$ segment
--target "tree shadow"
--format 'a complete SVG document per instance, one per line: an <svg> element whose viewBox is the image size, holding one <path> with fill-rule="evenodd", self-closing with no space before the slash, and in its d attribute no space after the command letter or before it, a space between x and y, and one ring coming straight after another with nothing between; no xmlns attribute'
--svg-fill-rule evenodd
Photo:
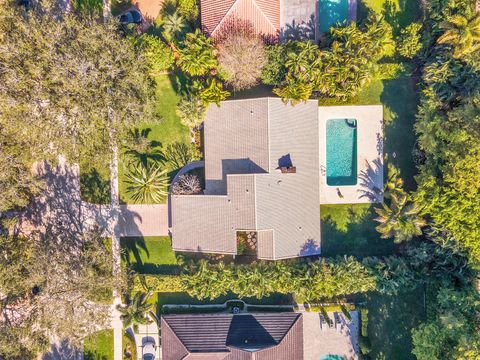
<svg viewBox="0 0 480 360"><path fill-rule="evenodd" d="M293 40L301 41L312 40L312 42L315 38L315 17L313 13L307 22L296 22L294 19L291 24L286 24L284 29L282 27L280 36L284 41Z"/></svg>
<svg viewBox="0 0 480 360"><path fill-rule="evenodd" d="M417 84L417 79L408 77L401 78L383 81L383 91L380 97L381 101L390 112L391 116L390 120L384 122L385 148L385 154L388 160L401 170L402 177L404 181L406 190L411 191L416 189L416 183L414 177L417 173L417 169L414 162L413 154L416 139L415 135L414 126L418 101Z"/></svg>
<svg viewBox="0 0 480 360"><path fill-rule="evenodd" d="M93 204L109 204L111 200L110 197L110 180L105 178L94 168L88 172L80 173L81 195L84 200L89 202Z"/></svg>
<svg viewBox="0 0 480 360"><path fill-rule="evenodd" d="M144 237L121 237L120 242L122 251L121 252L122 260L129 266L133 265L136 267L143 266L143 262L142 258L140 254L141 251L145 252L148 257L149 255L149 251L146 245ZM132 262L131 256L136 261Z"/></svg>
<svg viewBox="0 0 480 360"><path fill-rule="evenodd" d="M327 257L333 257L339 255L351 255L359 257L388 255L393 253L398 249L391 239L381 239L375 228L375 223L373 220L376 216L373 206L345 205L335 205L335 213L322 216L321 222L322 256ZM322 207L326 210L328 207ZM343 220L343 224L339 222Z"/></svg>
<svg viewBox="0 0 480 360"><path fill-rule="evenodd" d="M411 352L412 348L411 330L425 320L424 297L422 289L418 289L410 292L402 292L395 295L383 295L373 292L360 296L366 303L369 310L368 334L372 344L372 358L382 354L388 359L399 360L404 360L416 359Z"/></svg>
<svg viewBox="0 0 480 360"><path fill-rule="evenodd" d="M372 163L372 164L367 161L367 169L360 172L359 178L361 182L360 187L361 185L360 194L361 192L360 198L367 198L371 202L375 203L382 202L383 198L383 188L379 187L379 185L383 184L384 173L383 168L384 170L383 164L381 158L376 158Z"/></svg>

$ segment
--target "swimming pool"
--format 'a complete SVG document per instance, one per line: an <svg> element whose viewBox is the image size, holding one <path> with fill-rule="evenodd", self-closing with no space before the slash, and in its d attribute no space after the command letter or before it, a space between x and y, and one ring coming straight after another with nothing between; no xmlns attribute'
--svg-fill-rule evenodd
<svg viewBox="0 0 480 360"><path fill-rule="evenodd" d="M334 186L357 185L357 121L354 119L329 119L326 124L326 163L327 185Z"/></svg>
<svg viewBox="0 0 480 360"><path fill-rule="evenodd" d="M344 360L344 357L340 355L332 355L328 354L330 355L324 355L320 357L320 360Z"/></svg>
<svg viewBox="0 0 480 360"><path fill-rule="evenodd" d="M349 4L349 0L319 0L319 28L320 32L328 32L329 28L334 25L338 23L342 23L348 19Z"/></svg>

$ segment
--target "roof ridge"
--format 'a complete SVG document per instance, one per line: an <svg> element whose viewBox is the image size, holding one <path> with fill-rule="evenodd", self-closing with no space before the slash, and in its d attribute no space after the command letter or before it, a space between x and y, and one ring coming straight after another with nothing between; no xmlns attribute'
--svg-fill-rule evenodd
<svg viewBox="0 0 480 360"><path fill-rule="evenodd" d="M211 32L212 37L214 33L219 27L227 17L232 10L235 6L240 0L234 0L232 4L228 10L226 11L221 20L215 27Z"/></svg>
<svg viewBox="0 0 480 360"><path fill-rule="evenodd" d="M268 16L266 15L262 9L257 3L255 0L235 0L232 5L225 14L221 20L215 27L211 32L212 37L213 35L217 29L219 29L221 24L226 20L228 16L233 10L236 5L241 1L251 1L251 2L257 9L263 17L273 29L275 31L279 30L273 24L270 20Z"/></svg>
<svg viewBox="0 0 480 360"><path fill-rule="evenodd" d="M267 21L272 27L276 32L278 30L275 26L270 20L269 18L262 9L260 5L259 6L256 0L251 0L254 4L256 6Z"/></svg>

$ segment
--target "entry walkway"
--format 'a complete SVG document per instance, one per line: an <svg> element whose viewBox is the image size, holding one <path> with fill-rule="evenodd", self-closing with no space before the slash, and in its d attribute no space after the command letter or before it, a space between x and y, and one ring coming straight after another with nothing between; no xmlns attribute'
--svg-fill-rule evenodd
<svg viewBox="0 0 480 360"><path fill-rule="evenodd" d="M118 199L118 173L116 155L111 165L111 203L107 205L92 204L82 200L80 194L80 173L78 164L69 164L60 156L58 166L53 167L44 162L34 164L32 171L45 182L45 188L41 195L34 199L27 209L18 216L18 224L14 230L16 234L33 235L46 233L68 235L70 240L82 241L84 233L95 230L100 231L102 236L112 238L113 272L119 271L121 250L120 245L120 237L147 236L165 236L169 234L168 225L168 204L148 205L120 205ZM121 302L121 295L114 292L114 300L111 307L112 317L111 326L114 331L114 360L123 360L122 338L123 325L120 319L120 315L116 308Z"/></svg>

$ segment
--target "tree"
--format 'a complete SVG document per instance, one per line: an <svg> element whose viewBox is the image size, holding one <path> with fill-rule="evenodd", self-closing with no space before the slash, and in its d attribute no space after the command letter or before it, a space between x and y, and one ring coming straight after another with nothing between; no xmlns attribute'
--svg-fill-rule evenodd
<svg viewBox="0 0 480 360"><path fill-rule="evenodd" d="M245 23L238 20L220 30L219 40L217 42L219 66L227 73L227 84L230 84L236 91L253 87L258 81L261 75L262 69L266 62L266 54L263 42L259 35L256 34L249 22Z"/></svg>
<svg viewBox="0 0 480 360"><path fill-rule="evenodd" d="M395 242L400 243L411 239L422 234L421 228L426 225L425 220L419 216L420 209L413 203L408 203L408 197L406 194L402 196L392 195L390 206L384 203L382 204L382 208L376 208L375 211L379 216L373 219L381 224L376 227L376 230L382 234L381 238L389 238L393 237Z"/></svg>
<svg viewBox="0 0 480 360"><path fill-rule="evenodd" d="M172 194L179 195L193 195L202 193L202 188L198 176L191 174L186 174L180 176L177 182L174 183L172 187Z"/></svg>
<svg viewBox="0 0 480 360"><path fill-rule="evenodd" d="M167 14L163 22L163 35L166 41L170 43L183 40L184 36L188 29L188 26L183 16L179 12L175 12L172 14Z"/></svg>
<svg viewBox="0 0 480 360"><path fill-rule="evenodd" d="M261 78L263 83L267 85L278 86L284 81L288 71L285 65L287 57L287 51L286 47L280 44L274 44L266 47L267 60L262 70Z"/></svg>
<svg viewBox="0 0 480 360"><path fill-rule="evenodd" d="M187 19L191 22L195 22L198 16L198 10L197 1L195 0L179 0L178 3L178 11L183 17Z"/></svg>
<svg viewBox="0 0 480 360"><path fill-rule="evenodd" d="M221 101L225 100L230 94L227 90L223 90L223 86L221 82L218 81L214 78L210 78L212 79L207 80L206 86L199 92L199 96L203 103L204 108L209 104L213 103L219 106Z"/></svg>
<svg viewBox="0 0 480 360"><path fill-rule="evenodd" d="M42 182L34 176L25 163L15 154L16 150L10 150L10 146L6 142L0 140L0 168L3 171L0 171L0 213L4 211L25 207L33 196L39 193L42 187ZM2 139L2 135L0 132L0 139Z"/></svg>
<svg viewBox="0 0 480 360"><path fill-rule="evenodd" d="M194 33L188 33L182 47L179 51L180 57L179 56L178 64L183 71L192 76L199 76L206 75L211 70L217 67L216 53L211 39L206 37L199 29L196 29Z"/></svg>
<svg viewBox="0 0 480 360"><path fill-rule="evenodd" d="M305 101L309 99L312 92L313 85L301 80L298 80L288 77L286 81L283 83L282 87L276 88L272 91L281 98L285 103L290 102L294 105L302 101Z"/></svg>
<svg viewBox="0 0 480 360"><path fill-rule="evenodd" d="M86 14L79 16L74 13L65 13L60 17L48 0L32 3L33 8L25 16L23 7L12 6L9 1L0 3L2 18L0 25L0 62L2 68L10 70L0 72L0 132L5 136L27 146L17 148L17 153L22 153L30 159L45 159L55 160L59 154L65 155L70 161L82 161L97 164L110 160L111 149L127 130L143 121L152 123L157 120L152 114L153 83L149 77L147 63L136 51L132 42L121 35L115 22L102 22Z"/></svg>
<svg viewBox="0 0 480 360"><path fill-rule="evenodd" d="M147 164L146 166L141 163L136 164L131 164L128 168L125 175L126 192L136 203L161 203L168 195L169 178L167 169L162 169L160 164Z"/></svg>
<svg viewBox="0 0 480 360"><path fill-rule="evenodd" d="M422 44L420 40L420 32L422 25L418 23L413 23L401 30L399 39L398 39L396 48L398 53L402 56L409 59L415 57L422 48Z"/></svg>
<svg viewBox="0 0 480 360"><path fill-rule="evenodd" d="M200 97L191 95L192 96L183 97L177 106L176 112L179 117L182 124L188 127L192 131L194 130L203 123L205 117L206 111L204 104Z"/></svg>
<svg viewBox="0 0 480 360"><path fill-rule="evenodd" d="M126 328L132 325L135 332L138 332L138 325L146 325L152 322L148 314L153 308L153 303L149 303L148 301L152 293L145 293L137 292L126 306L117 305L117 309L120 313L120 319L122 320L124 328Z"/></svg>
<svg viewBox="0 0 480 360"><path fill-rule="evenodd" d="M447 19L447 21L441 23L440 27L446 31L436 40L440 44L450 44L453 48L453 56L458 58L471 53L480 49L480 16L478 15L468 18L461 14L456 14Z"/></svg>
<svg viewBox="0 0 480 360"><path fill-rule="evenodd" d="M152 76L158 75L170 69L174 62L174 55L172 50L156 36L147 34L142 34L137 41L141 52L146 59Z"/></svg>
<svg viewBox="0 0 480 360"><path fill-rule="evenodd" d="M84 337L102 328L110 326L111 312L108 304L112 302L113 288L122 291L124 284L123 275L112 271L113 265L111 260L111 245L96 233L86 233L80 242L72 241L66 236L62 239L47 233L38 238L28 238L0 237L0 356L10 359L30 357L26 355L45 351L52 342L59 339L66 339L75 347L80 347Z"/></svg>

